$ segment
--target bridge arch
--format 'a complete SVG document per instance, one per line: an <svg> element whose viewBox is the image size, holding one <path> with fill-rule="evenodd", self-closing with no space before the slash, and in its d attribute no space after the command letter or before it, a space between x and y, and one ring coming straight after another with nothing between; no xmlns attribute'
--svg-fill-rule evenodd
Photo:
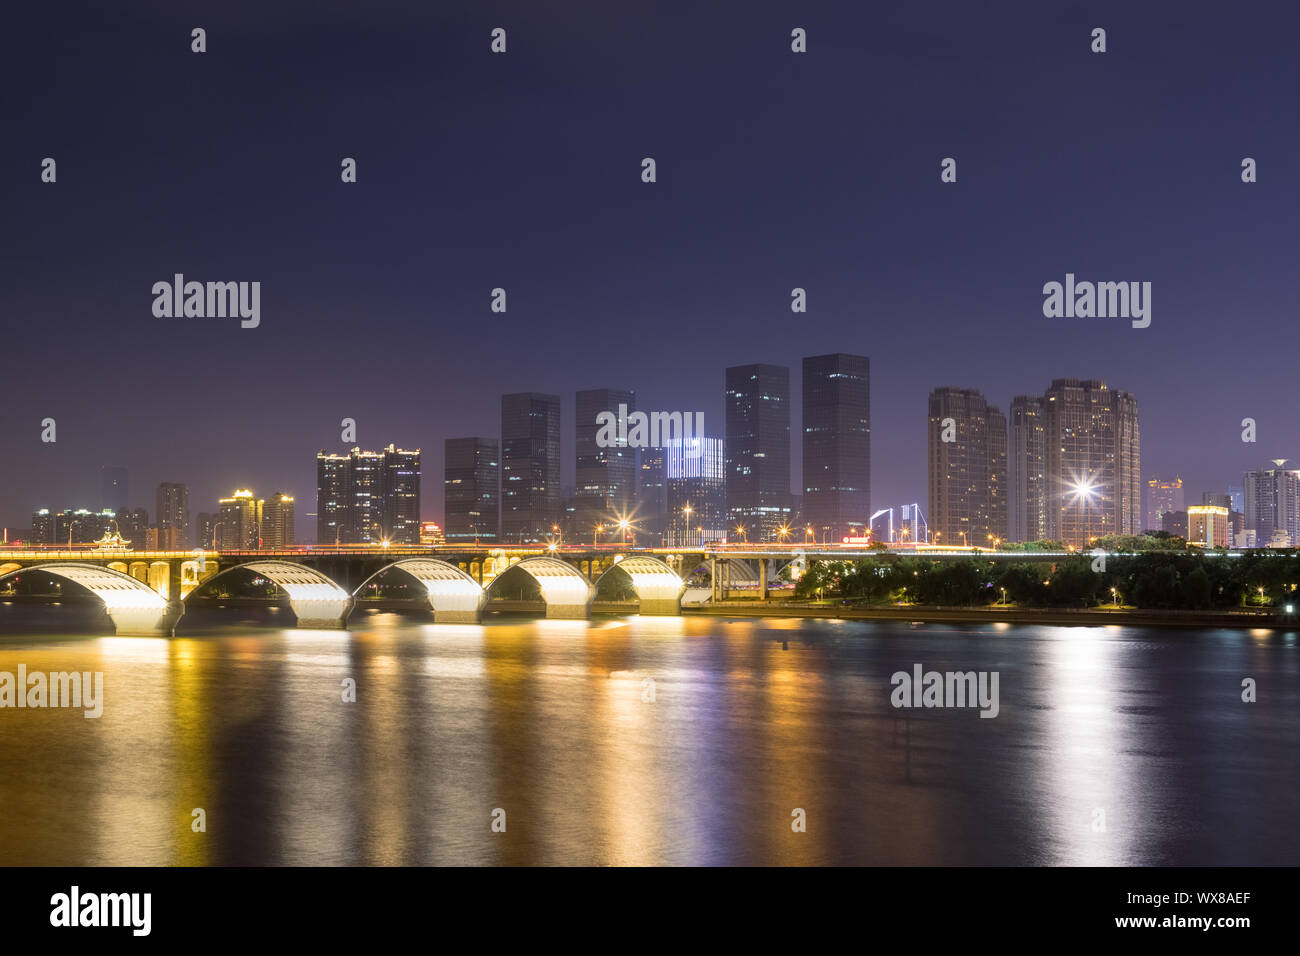
<svg viewBox="0 0 1300 956"><path fill-rule="evenodd" d="M595 591L590 582L576 568L564 561L552 557L536 556L523 559L502 570L485 589L485 598L490 598L494 589L507 573L517 568L529 574L537 584L545 601L547 618L584 619L589 617L590 607Z"/></svg>
<svg viewBox="0 0 1300 956"><path fill-rule="evenodd" d="M605 579L613 575L628 579L638 598L641 615L675 615L680 613L680 599L685 586L681 577L662 559L645 555L632 555L617 561L600 575L596 582L596 590Z"/></svg>
<svg viewBox="0 0 1300 956"><path fill-rule="evenodd" d="M74 563L48 563L0 572L0 580L22 573L39 572L71 582L88 590L102 603L118 635L172 636L184 609L180 602L170 602L155 590L127 574L97 565Z"/></svg>
<svg viewBox="0 0 1300 956"><path fill-rule="evenodd" d="M273 560L257 560L232 566L206 579L186 597L191 597L202 588L228 575L238 572L247 572L264 577L286 592L299 627L344 629L355 602L353 596L327 576L312 568L292 562Z"/></svg>
<svg viewBox="0 0 1300 956"><path fill-rule="evenodd" d="M394 569L404 572L417 580L425 589L436 623L477 623L487 599L486 591L473 577L449 562L431 558L411 558L396 561L385 566L366 579L354 593L355 598L374 579Z"/></svg>

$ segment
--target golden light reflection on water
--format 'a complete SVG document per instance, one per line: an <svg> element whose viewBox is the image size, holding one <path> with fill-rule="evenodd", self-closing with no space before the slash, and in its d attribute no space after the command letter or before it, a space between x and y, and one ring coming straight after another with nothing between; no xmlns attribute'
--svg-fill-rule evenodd
<svg viewBox="0 0 1300 956"><path fill-rule="evenodd" d="M575 621L494 621L486 626L425 624L376 613L353 632L222 628L169 640L98 638L0 642L0 670L101 670L105 675L104 716L95 721L69 710L0 710L0 864L346 864L1035 863L1112 864L1143 862L1154 838L1175 827L1195 834L1207 801L1199 779L1171 756L1173 724L1149 703L1200 681L1187 700L1203 703L1246 670L1263 677L1294 649L1294 632L1267 641L1243 632L1219 632L1198 642L1124 628L890 628L862 622L639 617ZM971 711L900 711L889 706L889 673L919 660L927 666L1000 669L1003 713L990 721ZM1235 758L1248 738L1261 775L1286 764L1263 746L1295 729L1262 732L1238 707L1195 739ZM1274 833L1273 853L1288 853L1284 807L1266 798L1281 788L1260 783L1235 794L1229 810ZM193 833L191 810L207 810L207 833ZM806 812L806 833L791 828L795 808ZM506 832L492 832L495 810L505 811ZM356 702L343 700L344 680L356 681ZM1093 829L1096 809L1106 811L1105 830Z"/></svg>

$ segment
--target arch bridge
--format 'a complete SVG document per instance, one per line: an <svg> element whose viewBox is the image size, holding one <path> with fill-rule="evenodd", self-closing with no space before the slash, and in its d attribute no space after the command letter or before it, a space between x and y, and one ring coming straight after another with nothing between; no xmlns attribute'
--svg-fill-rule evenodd
<svg viewBox="0 0 1300 956"><path fill-rule="evenodd" d="M66 559L36 551L30 555L0 557L0 589L6 579L37 572L84 588L100 601L118 634L172 634L184 611L184 601L222 580L252 575L264 579L286 595L299 627L344 629L362 591L387 574L395 571L416 582L437 623L478 623L508 571L527 575L540 593L548 618L587 619L598 590L606 581L632 588L641 614L652 615L679 614L684 583L678 573L659 555L584 554L576 562L547 554L510 554L501 550L475 560L455 562L426 552L405 556L366 552L357 555L290 552L204 553L200 552L71 552Z"/></svg>

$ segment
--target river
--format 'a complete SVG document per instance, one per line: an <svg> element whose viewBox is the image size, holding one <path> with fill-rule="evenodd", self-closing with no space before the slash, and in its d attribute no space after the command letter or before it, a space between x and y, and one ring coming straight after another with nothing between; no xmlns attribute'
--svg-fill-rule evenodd
<svg viewBox="0 0 1300 956"><path fill-rule="evenodd" d="M794 619L596 618L589 622L495 620L483 626L435 625L418 617L358 610L349 632L294 630L287 611L229 608L192 612L172 640L110 637L82 608L0 604L0 672L103 672L102 717L87 718L82 709L0 708L0 863L93 865L440 864L989 864L1156 865L1300 864L1296 793L1300 791L1300 654L1296 631L929 624ZM891 674L924 670L998 673L998 713L991 720L972 707L902 709L891 705ZM1246 678L1255 681L1256 702L1242 702Z"/></svg>

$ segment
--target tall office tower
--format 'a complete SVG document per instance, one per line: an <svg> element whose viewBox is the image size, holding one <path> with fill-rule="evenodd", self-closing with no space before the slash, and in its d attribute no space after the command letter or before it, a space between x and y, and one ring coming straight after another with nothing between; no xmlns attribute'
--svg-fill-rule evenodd
<svg viewBox="0 0 1300 956"><path fill-rule="evenodd" d="M1183 482L1180 477L1164 478L1153 476L1147 480L1147 495L1144 530L1161 530L1164 513L1186 511Z"/></svg>
<svg viewBox="0 0 1300 956"><path fill-rule="evenodd" d="M1007 455L1006 418L1000 410L988 404L979 391L947 387L935 389L929 396L928 436L929 462L929 523L932 539L943 545L991 547L1007 538Z"/></svg>
<svg viewBox="0 0 1300 956"><path fill-rule="evenodd" d="M1057 378L1044 396L1046 536L1080 549L1090 547L1090 539L1109 534L1138 534L1141 529L1140 438L1137 401L1131 393L1111 389L1102 381Z"/></svg>
<svg viewBox="0 0 1300 956"><path fill-rule="evenodd" d="M445 536L448 543L488 543L499 541L499 470L498 442L494 437L446 438L444 469L444 514Z"/></svg>
<svg viewBox="0 0 1300 956"><path fill-rule="evenodd" d="M147 540L148 530L150 526L147 509L142 508L118 510L116 517L117 529L122 538L130 541L133 549L138 550L143 550Z"/></svg>
<svg viewBox="0 0 1300 956"><path fill-rule="evenodd" d="M383 461L383 453L353 448L349 454L347 503L348 511L348 521L343 534L344 542L359 544L380 544L384 538Z"/></svg>
<svg viewBox="0 0 1300 956"><path fill-rule="evenodd" d="M200 512L196 517L194 523L195 536L194 541L197 547L204 549L214 549L216 545L216 535L220 518L219 513Z"/></svg>
<svg viewBox="0 0 1300 956"><path fill-rule="evenodd" d="M190 545L190 518L188 486L182 483L164 482L157 487L155 518L157 526L161 529L174 529L172 534L166 537L170 540L179 542L180 549Z"/></svg>
<svg viewBox="0 0 1300 956"><path fill-rule="evenodd" d="M275 492L261 504L263 516L261 536L263 549L277 550L291 547L295 544L294 517L295 500L293 496L279 492Z"/></svg>
<svg viewBox="0 0 1300 956"><path fill-rule="evenodd" d="M575 406L576 440L576 485L574 490L575 506L573 533L583 537L599 523L608 523L621 517L631 518L636 498L637 466L636 450L627 444L627 426L616 428L612 447L602 447L597 438L609 438L609 428L602 429L597 423L597 417L606 411L618 418L621 410L626 417L635 411L635 393L631 391L607 389L577 391Z"/></svg>
<svg viewBox="0 0 1300 956"><path fill-rule="evenodd" d="M535 393L517 393L502 396L501 451L501 528L503 543L536 543L546 541L561 518L560 457L560 396Z"/></svg>
<svg viewBox="0 0 1300 956"><path fill-rule="evenodd" d="M1256 547L1288 547L1300 544L1300 470L1283 468L1287 459L1275 459L1272 467L1248 472L1244 476L1244 501L1246 530L1255 532Z"/></svg>
<svg viewBox="0 0 1300 956"><path fill-rule="evenodd" d="M1012 399L1009 420L1008 482L1008 539L1015 542L1039 541L1046 538L1045 441L1042 398L1021 395Z"/></svg>
<svg viewBox="0 0 1300 956"><path fill-rule="evenodd" d="M382 527L381 539L397 544L418 545L420 541L420 483L421 479L420 450L404 450L389 444L382 453L381 495L382 501L381 521Z"/></svg>
<svg viewBox="0 0 1300 956"><path fill-rule="evenodd" d="M724 442L711 438L671 439L663 449L665 463L667 522L664 547L700 547L708 543L726 539L728 532L728 517L726 509Z"/></svg>
<svg viewBox="0 0 1300 956"><path fill-rule="evenodd" d="M1232 511L1231 498L1230 494L1223 492L1207 492L1202 493L1202 505L1210 505L1223 507L1228 512Z"/></svg>
<svg viewBox="0 0 1300 956"><path fill-rule="evenodd" d="M328 546L349 542L349 456L329 453L323 450L317 453L317 546Z"/></svg>
<svg viewBox="0 0 1300 956"><path fill-rule="evenodd" d="M120 513L126 511L129 506L129 489L127 468L104 466L101 470L101 509L105 509Z"/></svg>
<svg viewBox="0 0 1300 956"><path fill-rule="evenodd" d="M222 550L256 550L260 547L262 517L262 503L249 489L239 489L230 497L219 500L219 525L217 529L218 548Z"/></svg>
<svg viewBox="0 0 1300 956"><path fill-rule="evenodd" d="M55 522L54 515L50 509L40 509L32 514L30 542L35 545L53 546L56 542L55 535Z"/></svg>
<svg viewBox="0 0 1300 956"><path fill-rule="evenodd" d="M726 506L730 525L729 538L754 542L778 541L778 530L793 519L790 485L790 418L789 369L782 366L754 364L727 368L725 374L725 432Z"/></svg>
<svg viewBox="0 0 1300 956"><path fill-rule="evenodd" d="M800 520L801 528L812 527L820 540L839 542L845 537L862 537L866 532L870 515L870 432L869 359L864 356L839 353L803 358L802 378L803 456L803 489Z"/></svg>
<svg viewBox="0 0 1300 956"><path fill-rule="evenodd" d="M1230 510L1244 514L1245 510L1244 503L1244 486L1236 485L1227 485L1227 492L1230 498Z"/></svg>
<svg viewBox="0 0 1300 956"><path fill-rule="evenodd" d="M666 447L644 447L638 450L638 462L637 495L635 510L637 526L639 530L638 541L651 546L662 543L668 520L668 510L666 480Z"/></svg>

